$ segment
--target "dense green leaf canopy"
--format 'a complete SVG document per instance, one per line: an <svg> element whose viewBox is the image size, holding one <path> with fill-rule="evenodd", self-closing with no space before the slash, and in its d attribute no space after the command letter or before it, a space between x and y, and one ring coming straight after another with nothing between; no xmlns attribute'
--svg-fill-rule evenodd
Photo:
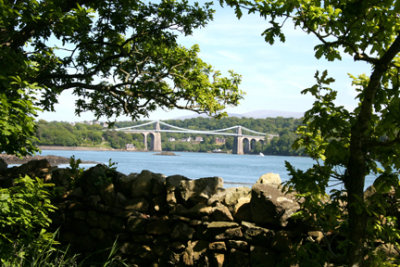
<svg viewBox="0 0 400 267"><path fill-rule="evenodd" d="M298 147L304 147L309 155L318 161L316 165L305 172L297 170L287 165L293 177L291 184L310 201L303 202L313 209L322 203L319 196L324 193L330 180L335 179L343 183L347 192L347 213L340 220L341 226L348 238L343 251L328 252L326 256L338 261L341 253L346 259L341 261L351 266L360 266L364 264L371 264L373 257L365 255L372 253L376 227L382 227L381 216L387 216L376 211L364 201L364 190L365 176L372 172L379 176L374 184L378 189L383 182L385 188L392 186L399 193L400 145L400 96L399 92L400 68L400 2L391 0L376 1L372 0L265 0L261 1L231 0L220 0L221 5L225 3L234 7L239 18L243 15L243 10L259 14L269 22L267 29L263 33L266 41L272 45L277 40L285 41L284 24L293 23L296 28L316 37L319 42L314 48L316 58L324 58L330 61L340 60L345 56L350 56L356 61L363 61L371 66L371 73L352 76L353 84L357 91L358 107L353 110L348 110L335 104L336 92L328 86L335 81L324 71L316 73L317 84L301 92L312 94L316 100L311 108L305 115L305 125L299 128L300 137L297 142ZM334 214L324 206L315 215L322 220ZM398 233L386 239L398 245ZM366 214L374 214L376 220L372 222ZM336 193L337 209L341 195ZM337 226L330 224L331 230ZM393 225L385 225L393 230ZM393 220L389 217L386 222ZM370 263L364 262L368 258ZM383 202L378 205L385 206Z"/></svg>
<svg viewBox="0 0 400 267"><path fill-rule="evenodd" d="M76 105L76 114L90 110L98 117L117 117L122 114L130 115L134 120L158 108L177 108L188 109L216 116L223 115L222 110L226 105L237 104L242 95L238 88L240 76L230 71L230 77L222 77L220 73L198 58L199 47L186 48L179 45L176 40L178 34L188 35L196 28L203 27L212 17L213 11L208 3L201 6L197 3L191 4L184 0L180 1L164 0L155 2L126 0L88 0L76 1L54 0L38 1L0 1L0 65L1 105L8 108L7 114L17 114L21 109L25 115L22 120L9 116L2 116L1 129L1 149L11 153L19 152L25 153L34 149L28 140L33 128L32 117L35 113L35 107L52 111L60 93L70 89L78 98ZM20 135L21 142L16 140L16 135ZM25 138L25 150L21 144Z"/></svg>

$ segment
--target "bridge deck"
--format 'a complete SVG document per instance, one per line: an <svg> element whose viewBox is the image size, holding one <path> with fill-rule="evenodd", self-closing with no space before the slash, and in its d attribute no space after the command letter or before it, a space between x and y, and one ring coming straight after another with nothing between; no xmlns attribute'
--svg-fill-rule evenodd
<svg viewBox="0 0 400 267"><path fill-rule="evenodd" d="M265 138L265 136L247 135L242 134L242 135L235 133L227 133L210 131L206 131L194 130L190 131L178 130L139 130L127 129L121 130L115 129L118 131L120 131L128 133L137 133L154 132L158 132L175 133L179 133L198 134L212 135L231 136L239 137L258 138Z"/></svg>
<svg viewBox="0 0 400 267"><path fill-rule="evenodd" d="M223 129L211 130L196 130L183 128L168 124L164 122L158 121L151 121L153 122L148 122L138 125L127 127L122 128L114 129L114 131L120 131L128 133L140 133L145 135L144 138L145 147L147 148L147 134L152 133L153 135L152 137L151 150L156 151L162 151L161 140L161 133L176 133L213 135L228 136L234 136L234 145L233 154L243 154L247 151L251 151L251 144L250 140L261 141L265 141L266 138L270 139L276 135L259 132L246 128L242 126L234 126ZM138 129L138 128L150 125L154 125L154 129ZM169 129L161 129L160 125L166 126ZM244 131L252 134L242 134L243 130ZM233 130L237 131L235 133L229 132ZM248 142L244 141L248 138ZM244 143L246 143L246 147L244 147Z"/></svg>

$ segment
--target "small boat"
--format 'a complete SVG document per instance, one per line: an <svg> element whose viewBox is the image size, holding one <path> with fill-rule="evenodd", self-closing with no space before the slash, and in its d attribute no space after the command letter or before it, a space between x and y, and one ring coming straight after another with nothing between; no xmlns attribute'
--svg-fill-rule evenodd
<svg viewBox="0 0 400 267"><path fill-rule="evenodd" d="M259 156L264 157L264 154L261 152L260 151Z"/></svg>

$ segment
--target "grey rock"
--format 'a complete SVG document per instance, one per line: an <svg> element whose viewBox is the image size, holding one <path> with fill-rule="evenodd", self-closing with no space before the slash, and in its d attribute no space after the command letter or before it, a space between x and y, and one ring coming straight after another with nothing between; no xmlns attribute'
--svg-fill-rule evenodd
<svg viewBox="0 0 400 267"><path fill-rule="evenodd" d="M111 183L106 186L102 187L99 191L101 199L102 199L107 206L113 206L114 202L115 204L116 197L116 193L114 189L114 185L115 184Z"/></svg>
<svg viewBox="0 0 400 267"><path fill-rule="evenodd" d="M229 228L238 227L239 225L239 224L235 222L223 221L213 221L207 225L207 228Z"/></svg>
<svg viewBox="0 0 400 267"><path fill-rule="evenodd" d="M178 199L180 203L181 201L180 195L176 192L179 192L181 185L181 181L185 181L190 179L180 175L174 175L166 178L166 184L165 182L166 190L166 200L167 204L171 207L175 206L178 202Z"/></svg>
<svg viewBox="0 0 400 267"><path fill-rule="evenodd" d="M41 159L39 160L32 160L20 166L13 168L11 168L7 169L7 173L15 178L16 177L23 176L27 175L33 178L37 177L47 181L51 180L51 174L52 168L48 160L46 159Z"/></svg>
<svg viewBox="0 0 400 267"><path fill-rule="evenodd" d="M176 208L175 212L176 214L186 216L193 219L200 219L205 216L207 216L211 214L213 210L213 208L209 206L204 203L198 203L198 204L188 209L189 208L186 208L182 205L177 205Z"/></svg>
<svg viewBox="0 0 400 267"><path fill-rule="evenodd" d="M221 267L224 266L225 260L225 254L221 253L214 253L210 255L210 260L211 266Z"/></svg>
<svg viewBox="0 0 400 267"><path fill-rule="evenodd" d="M194 180L182 180L180 184L180 196L182 200L189 204L197 203L201 202L206 203L210 197L217 193L219 189L223 188L223 182L222 178L218 177L211 177L207 178L202 178Z"/></svg>
<svg viewBox="0 0 400 267"><path fill-rule="evenodd" d="M171 234L171 237L176 240L183 241L187 241L193 238L193 236L195 232L195 230L187 224L185 223L180 222L176 224Z"/></svg>
<svg viewBox="0 0 400 267"><path fill-rule="evenodd" d="M127 230L133 233L144 233L146 225L148 221L147 219L141 218L134 216L130 217L129 216L127 223Z"/></svg>
<svg viewBox="0 0 400 267"><path fill-rule="evenodd" d="M221 204L217 203L217 205L216 206L212 208L212 211L210 215L212 220L219 221L232 221L234 220L232 215L228 208L225 206Z"/></svg>
<svg viewBox="0 0 400 267"><path fill-rule="evenodd" d="M194 241L189 241L185 251L184 252L182 258L183 263L187 266L197 266L199 265L199 261L203 255L207 252L208 246L208 242L201 240L196 240Z"/></svg>
<svg viewBox="0 0 400 267"><path fill-rule="evenodd" d="M115 170L111 169L106 166L102 164L99 164L83 172L82 176L79 181L82 188L83 192L87 194L87 195L96 194L106 188L112 183L113 177L119 175Z"/></svg>
<svg viewBox="0 0 400 267"><path fill-rule="evenodd" d="M243 233L241 228L239 227L235 227L237 228L230 228L226 229L224 233L219 234L215 235L215 240L223 240L236 239L240 239L243 237Z"/></svg>
<svg viewBox="0 0 400 267"><path fill-rule="evenodd" d="M128 175L122 175L118 177L115 182L116 189L118 192L122 192L125 195L129 197L131 196L131 191L133 179L134 180L137 176L139 174L135 173L131 173Z"/></svg>
<svg viewBox="0 0 400 267"><path fill-rule="evenodd" d="M228 246L231 248L237 249L245 251L247 251L249 247L248 242L241 240L228 240L227 243L228 241Z"/></svg>
<svg viewBox="0 0 400 267"><path fill-rule="evenodd" d="M263 226L284 227L287 225L289 219L292 214L299 210L300 207L293 195L288 194L284 194L281 190L273 186L266 184L255 184L252 188L252 193L250 205L252 214L253 221L259 225Z"/></svg>
<svg viewBox="0 0 400 267"><path fill-rule="evenodd" d="M229 188L226 190L225 197L224 201L227 206L234 206L240 202L246 202L244 201L250 202L251 193L251 189L247 187L239 187L235 188Z"/></svg>
<svg viewBox="0 0 400 267"><path fill-rule="evenodd" d="M278 187L280 186L282 182L280 177L279 174L271 173L268 173L264 174L258 179L256 183L263 184L267 184Z"/></svg>
<svg viewBox="0 0 400 267"><path fill-rule="evenodd" d="M131 183L131 196L134 197L148 197L151 195L152 187L152 174L151 172L147 170L143 170L141 173L134 177L134 178Z"/></svg>
<svg viewBox="0 0 400 267"><path fill-rule="evenodd" d="M125 206L125 210L131 210L145 212L148 210L149 206L149 205L148 201L144 198L133 198L135 199L128 200Z"/></svg>
<svg viewBox="0 0 400 267"><path fill-rule="evenodd" d="M273 242L274 242L275 232L272 230L256 226L255 224L246 222L242 222L242 226L244 229L244 236L245 240L252 243L253 244L262 246L271 247Z"/></svg>
<svg viewBox="0 0 400 267"><path fill-rule="evenodd" d="M233 214L235 221L239 221L239 222L248 220L252 218L252 214L250 202L247 202L241 203L240 202L236 204Z"/></svg>
<svg viewBox="0 0 400 267"><path fill-rule="evenodd" d="M8 165L7 164L1 157L0 160L0 173L1 173L7 170Z"/></svg>
<svg viewBox="0 0 400 267"><path fill-rule="evenodd" d="M152 178L152 191L153 196L164 195L165 195L166 191L166 176L162 174L159 174L153 173Z"/></svg>
<svg viewBox="0 0 400 267"><path fill-rule="evenodd" d="M250 264L249 258L249 254L243 251L232 248L231 250L230 248L229 254L226 259L225 262L226 266L242 267L247 266L253 266L251 265ZM268 265L263 265L266 266Z"/></svg>
<svg viewBox="0 0 400 267"><path fill-rule="evenodd" d="M227 249L225 242L221 241L216 241L218 242L213 242L209 244L209 250L216 251L226 251Z"/></svg>
<svg viewBox="0 0 400 267"><path fill-rule="evenodd" d="M152 221L149 221L146 226L146 231L148 234L155 235L166 235L171 233L170 222L167 220L156 220Z"/></svg>
<svg viewBox="0 0 400 267"><path fill-rule="evenodd" d="M271 251L264 247L258 246L251 246L250 251L250 265L253 266L276 266L278 260L278 256L276 252Z"/></svg>

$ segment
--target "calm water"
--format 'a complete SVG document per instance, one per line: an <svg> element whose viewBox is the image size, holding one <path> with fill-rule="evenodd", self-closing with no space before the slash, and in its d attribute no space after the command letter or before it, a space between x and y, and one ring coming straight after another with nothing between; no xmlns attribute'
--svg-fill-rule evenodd
<svg viewBox="0 0 400 267"><path fill-rule="evenodd" d="M192 179L204 177L218 176L223 178L225 186L249 185L254 184L261 175L269 172L278 173L283 181L287 181L289 177L284 165L284 161L288 161L297 168L305 170L312 166L313 162L311 158L301 157L271 156L245 155L222 154L202 153L175 152L176 156L163 156L157 155L153 152L132 152L110 151L85 151L51 150L43 150L41 155L54 155L66 157L74 156L83 160L89 160L101 163L108 164L110 158L116 164L117 170L123 173L127 174L144 170L149 170L156 173L161 173L167 175L179 174ZM368 179L367 185L371 184L372 180Z"/></svg>

